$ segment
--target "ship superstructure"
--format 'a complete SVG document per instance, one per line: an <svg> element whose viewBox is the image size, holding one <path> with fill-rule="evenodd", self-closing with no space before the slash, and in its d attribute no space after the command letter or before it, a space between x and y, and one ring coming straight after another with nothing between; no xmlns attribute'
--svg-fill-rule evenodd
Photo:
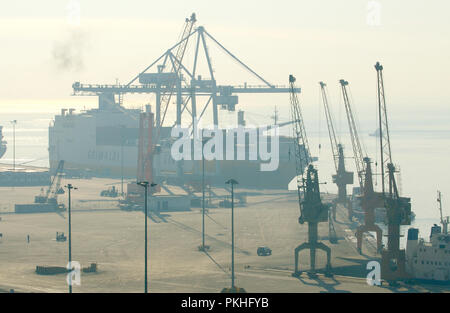
<svg viewBox="0 0 450 313"><path fill-rule="evenodd" d="M415 228L410 228L408 232L406 253L407 261L407 270L414 278L419 279L450 283L450 235L448 232L449 216L444 217L442 213L442 201L441 192L438 190L437 199L442 227L435 224L431 227L430 241L426 242L423 238L418 238L419 230Z"/></svg>
<svg viewBox="0 0 450 313"><path fill-rule="evenodd" d="M49 156L51 173L55 171L60 160L65 160L65 173L74 176L91 176L120 177L123 173L124 177L135 178L137 173L139 132L139 109L126 109L117 102L113 95L107 97L100 95L98 108L77 113L72 109L63 109L60 115L55 116L54 122L49 128ZM257 141L252 143L246 135L243 150L244 159L237 158L237 152L240 147L238 141L234 140L235 158L218 160L205 161L205 173L208 185L222 184L226 177L238 177L242 186L272 188L286 188L295 175L295 169L294 148L292 142L292 138L280 136L279 140L278 167L272 171L261 171L261 165L268 162L257 155L256 159L250 157L252 151L257 151L261 140L267 141L270 148L271 138L257 136ZM171 149L174 142L177 138L171 136L172 127L161 127L159 134L154 133L154 137L159 136L159 143L155 148L155 152L153 156L153 171L155 180L160 182L165 181L182 184L194 182L200 179L202 174L201 159L177 160L173 158ZM226 148L226 130L222 128L224 147L224 157ZM150 106L146 106L146 110L151 110ZM191 146L194 140L191 136Z"/></svg>
<svg viewBox="0 0 450 313"><path fill-rule="evenodd" d="M419 238L419 230L415 228L410 228L408 232L406 252L407 264L407 271L413 278L418 279L434 281L446 282L450 283L450 234L443 233L440 226L434 225L431 229L430 241L426 242L423 238Z"/></svg>

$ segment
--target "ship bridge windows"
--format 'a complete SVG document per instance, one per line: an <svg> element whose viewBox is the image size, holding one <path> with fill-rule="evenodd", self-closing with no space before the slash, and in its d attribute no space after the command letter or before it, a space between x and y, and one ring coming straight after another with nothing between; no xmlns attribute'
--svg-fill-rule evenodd
<svg viewBox="0 0 450 313"><path fill-rule="evenodd" d="M88 153L88 159L93 160L102 160L119 161L120 159L120 153L116 151L103 151L89 150Z"/></svg>

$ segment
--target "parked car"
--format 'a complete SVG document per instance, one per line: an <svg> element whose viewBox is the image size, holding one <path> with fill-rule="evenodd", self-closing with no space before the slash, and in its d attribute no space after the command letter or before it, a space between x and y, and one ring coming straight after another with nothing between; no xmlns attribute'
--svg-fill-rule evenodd
<svg viewBox="0 0 450 313"><path fill-rule="evenodd" d="M257 251L257 255L260 256L268 256L272 254L272 250L269 247L265 246L261 246L263 247L258 247Z"/></svg>

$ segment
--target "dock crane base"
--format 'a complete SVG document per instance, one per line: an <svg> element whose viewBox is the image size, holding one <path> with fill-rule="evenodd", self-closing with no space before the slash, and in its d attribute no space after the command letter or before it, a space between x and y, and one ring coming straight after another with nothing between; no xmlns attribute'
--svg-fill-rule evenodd
<svg viewBox="0 0 450 313"><path fill-rule="evenodd" d="M357 249L360 254L362 254L362 244L363 234L367 232L376 232L377 246L377 253L381 253L382 249L382 231L380 227L378 225L374 224L370 225L365 224L358 227L356 232L357 244Z"/></svg>
<svg viewBox="0 0 450 313"><path fill-rule="evenodd" d="M309 243L311 242L307 242L300 245L294 250L295 264L295 268L294 272L291 276L298 277L303 272L299 270L298 262L299 260L299 253L303 250L310 250L310 261L311 267L307 274L316 274L315 262L316 254L316 250L322 250L326 252L327 256L327 262L325 270L325 276L332 276L331 257L331 249L323 243L319 242Z"/></svg>
<svg viewBox="0 0 450 313"><path fill-rule="evenodd" d="M308 242L303 243L298 246L294 250L295 268L292 276L297 277L303 272L299 270L299 253L303 250L310 250L310 270L306 272L310 274L316 274L316 250L322 250L326 252L327 256L327 261L325 271L325 275L330 276L332 275L331 258L331 249L323 243L317 241L318 235L318 222L308 222Z"/></svg>
<svg viewBox="0 0 450 313"><path fill-rule="evenodd" d="M405 250L400 250L393 252L386 250L382 250L381 267L381 279L391 282L410 279L410 275L406 271L406 261Z"/></svg>

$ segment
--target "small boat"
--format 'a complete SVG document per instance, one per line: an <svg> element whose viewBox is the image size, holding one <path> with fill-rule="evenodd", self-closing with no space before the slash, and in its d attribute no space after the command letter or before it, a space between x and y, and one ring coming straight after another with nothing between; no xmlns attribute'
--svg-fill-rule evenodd
<svg viewBox="0 0 450 313"><path fill-rule="evenodd" d="M380 129L378 128L377 130L372 133L369 134L369 136L375 137L379 137L380 135Z"/></svg>

